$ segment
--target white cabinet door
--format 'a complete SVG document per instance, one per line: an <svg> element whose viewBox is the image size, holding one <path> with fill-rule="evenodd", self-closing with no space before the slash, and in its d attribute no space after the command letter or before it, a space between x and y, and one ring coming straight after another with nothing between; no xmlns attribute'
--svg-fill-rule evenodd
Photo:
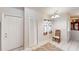
<svg viewBox="0 0 79 59"><path fill-rule="evenodd" d="M3 23L3 35L2 38L3 36L2 43L2 50L9 50L19 47L23 45L23 19L19 17L12 16L8 15L10 16L5 16L3 21L2 19Z"/></svg>

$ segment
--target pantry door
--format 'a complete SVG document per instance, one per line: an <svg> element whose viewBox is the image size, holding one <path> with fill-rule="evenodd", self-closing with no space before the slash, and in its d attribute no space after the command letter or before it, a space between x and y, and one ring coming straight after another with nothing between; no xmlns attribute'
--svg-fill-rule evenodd
<svg viewBox="0 0 79 59"><path fill-rule="evenodd" d="M3 33L2 46L2 50L11 50L17 48L21 46L23 46L23 18L17 16L7 15L5 16L4 17L3 24L3 28L4 32Z"/></svg>

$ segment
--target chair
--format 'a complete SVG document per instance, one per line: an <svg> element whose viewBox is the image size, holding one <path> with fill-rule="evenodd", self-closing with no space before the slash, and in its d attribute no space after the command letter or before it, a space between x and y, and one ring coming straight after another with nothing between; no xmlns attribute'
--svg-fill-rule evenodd
<svg viewBox="0 0 79 59"><path fill-rule="evenodd" d="M55 36L54 34L53 38L56 42L60 43L61 39L60 41L61 37L61 31L60 30L56 30L55 32Z"/></svg>

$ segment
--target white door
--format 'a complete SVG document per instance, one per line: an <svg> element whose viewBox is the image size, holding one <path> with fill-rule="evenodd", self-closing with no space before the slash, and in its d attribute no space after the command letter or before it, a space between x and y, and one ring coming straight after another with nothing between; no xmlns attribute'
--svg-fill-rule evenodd
<svg viewBox="0 0 79 59"><path fill-rule="evenodd" d="M3 26L4 24L3 28L4 32L3 33L2 46L2 50L9 50L14 49L18 47L23 46L23 18L13 16L9 15L10 16L5 16L3 22Z"/></svg>

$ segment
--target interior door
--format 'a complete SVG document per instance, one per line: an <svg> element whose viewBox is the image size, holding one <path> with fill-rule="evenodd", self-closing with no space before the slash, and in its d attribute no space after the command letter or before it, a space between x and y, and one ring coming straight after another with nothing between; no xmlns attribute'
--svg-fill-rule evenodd
<svg viewBox="0 0 79 59"><path fill-rule="evenodd" d="M4 17L4 22L3 20L4 24L4 33L2 34L4 34L2 42L2 50L9 50L14 49L18 47L23 46L23 19L22 18L10 15L8 15Z"/></svg>

